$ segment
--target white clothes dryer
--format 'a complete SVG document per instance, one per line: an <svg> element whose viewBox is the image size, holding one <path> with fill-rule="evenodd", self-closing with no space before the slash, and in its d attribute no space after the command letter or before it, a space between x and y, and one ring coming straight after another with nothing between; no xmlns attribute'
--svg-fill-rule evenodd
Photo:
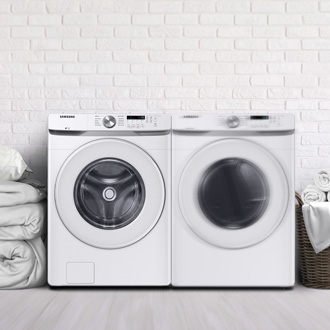
<svg viewBox="0 0 330 330"><path fill-rule="evenodd" d="M170 217L171 119L168 114L142 114L144 115L121 114L104 115L96 114L53 114L49 116L48 183L49 190L48 201L48 283L52 286L167 286L170 282Z"/></svg>
<svg viewBox="0 0 330 330"><path fill-rule="evenodd" d="M172 158L173 162L172 197L172 284L176 286L285 287L294 286L295 276L294 153L294 116L290 114L267 114L263 115L229 114L218 114L186 115L172 115Z"/></svg>

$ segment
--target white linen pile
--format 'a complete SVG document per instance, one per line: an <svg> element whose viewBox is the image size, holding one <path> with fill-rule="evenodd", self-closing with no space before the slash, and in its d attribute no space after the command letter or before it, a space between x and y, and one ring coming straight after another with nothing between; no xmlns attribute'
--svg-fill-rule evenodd
<svg viewBox="0 0 330 330"><path fill-rule="evenodd" d="M303 205L302 209L304 220L305 225L308 236L312 246L315 252L318 253L330 246L330 203L314 202L310 202L312 203Z"/></svg>
<svg viewBox="0 0 330 330"><path fill-rule="evenodd" d="M315 174L314 179L314 185L308 185L303 192L301 196L305 204L308 204L312 202L321 202L330 201L330 169L321 169Z"/></svg>
<svg viewBox="0 0 330 330"><path fill-rule="evenodd" d="M46 232L45 228L46 208L46 193L39 181L26 179L21 182L11 181L0 181L0 289L12 289L36 287L43 285L46 281L46 251L44 243L42 239Z"/></svg>

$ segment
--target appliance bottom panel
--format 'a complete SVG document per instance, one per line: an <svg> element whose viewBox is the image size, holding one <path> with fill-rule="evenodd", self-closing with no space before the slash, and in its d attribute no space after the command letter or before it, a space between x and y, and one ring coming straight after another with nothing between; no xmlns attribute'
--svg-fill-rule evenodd
<svg viewBox="0 0 330 330"><path fill-rule="evenodd" d="M258 244L246 248L238 249L225 249L210 244L195 235L185 223L183 219L174 218L173 225L172 254L172 284L175 286L194 286L255 287L290 287L294 285L295 279L295 243L294 214L288 211L288 216L273 234Z"/></svg>

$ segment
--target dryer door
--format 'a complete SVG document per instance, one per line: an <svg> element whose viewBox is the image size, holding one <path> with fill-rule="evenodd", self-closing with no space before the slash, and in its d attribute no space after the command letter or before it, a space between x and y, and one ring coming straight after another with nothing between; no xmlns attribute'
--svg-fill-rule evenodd
<svg viewBox="0 0 330 330"><path fill-rule="evenodd" d="M131 244L141 239L154 227L161 215L165 199L165 190L163 178L157 165L147 153L133 144L119 139L100 139L82 146L70 155L61 168L55 186L55 201L60 218L71 234L87 244L101 248L120 248Z"/></svg>
<svg viewBox="0 0 330 330"><path fill-rule="evenodd" d="M219 247L235 249L242 248L256 244L269 236L281 222L286 212L288 201L289 186L285 173L281 165L273 155L258 144L241 139L225 139L213 143L203 148L193 156L184 169L179 185L179 200L181 211L189 227L201 238L207 242Z"/></svg>

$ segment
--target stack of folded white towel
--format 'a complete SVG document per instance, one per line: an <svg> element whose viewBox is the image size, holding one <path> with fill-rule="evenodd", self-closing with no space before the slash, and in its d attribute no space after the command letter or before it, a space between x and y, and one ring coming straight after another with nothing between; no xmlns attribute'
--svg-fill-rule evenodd
<svg viewBox="0 0 330 330"><path fill-rule="evenodd" d="M312 202L321 202L330 201L330 170L324 169L322 169L317 172L314 177L314 185L308 185L302 193L302 198L305 204L308 204Z"/></svg>
<svg viewBox="0 0 330 330"><path fill-rule="evenodd" d="M26 178L22 179L26 173L26 165L19 154L16 151L0 146L0 289L14 289L35 287L43 285L46 281L46 249L43 241L46 233L46 191L44 186L36 180Z"/></svg>

